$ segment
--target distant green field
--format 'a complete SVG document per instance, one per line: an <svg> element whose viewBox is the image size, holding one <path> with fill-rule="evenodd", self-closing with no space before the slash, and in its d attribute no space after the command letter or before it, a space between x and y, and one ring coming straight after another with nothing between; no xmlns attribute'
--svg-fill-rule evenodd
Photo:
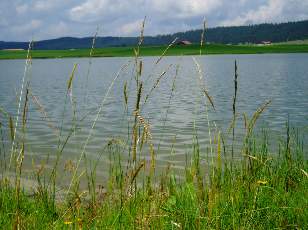
<svg viewBox="0 0 308 230"><path fill-rule="evenodd" d="M284 42L274 43L278 45L278 44L280 45L284 45L286 44L291 45L289 44L298 45L304 45L302 44L308 45L308 39L304 39L306 40L297 40Z"/></svg>
<svg viewBox="0 0 308 230"><path fill-rule="evenodd" d="M210 44L202 48L202 54L247 54L270 53L308 53L308 44L282 44L265 46L249 45L232 45ZM75 50L32 50L32 58L55 58L78 57L88 57L91 49L77 49ZM134 55L133 47L110 47L108 48L98 48L94 50L93 57L125 57ZM198 55L200 52L200 45L190 45L188 46L174 46L170 48L166 54L168 56L195 55ZM22 59L26 58L27 54L26 50L19 51L7 50L0 50L0 59ZM157 56L161 55L167 46L145 46L141 48L141 56Z"/></svg>

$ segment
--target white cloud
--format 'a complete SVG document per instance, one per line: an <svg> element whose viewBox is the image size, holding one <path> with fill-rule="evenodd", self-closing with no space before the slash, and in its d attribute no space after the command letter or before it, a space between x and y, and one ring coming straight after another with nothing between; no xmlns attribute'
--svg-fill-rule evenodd
<svg viewBox="0 0 308 230"><path fill-rule="evenodd" d="M234 25L238 25L253 24L267 22L280 22L288 20L295 20L299 19L308 18L308 4L308 0L291 0L293 1L285 0L269 0L266 4L260 6L256 9L252 9L244 13L243 13L236 17L231 19L224 20L219 24L225 26ZM305 4L307 7L304 8L306 13L300 17L295 12L299 10ZM294 7L292 17L289 17L292 15L286 13L290 7Z"/></svg>
<svg viewBox="0 0 308 230"><path fill-rule="evenodd" d="M25 22L24 24L13 26L10 30L16 34L21 34L25 33L32 32L40 28L42 25L43 24L42 21L35 19L33 19L28 22Z"/></svg>
<svg viewBox="0 0 308 230"><path fill-rule="evenodd" d="M49 37L54 36L59 37L63 35L63 34L67 34L68 31L69 33L69 27L65 22L61 21L59 23L55 24L53 24L47 27L44 31L45 35L47 35Z"/></svg>
<svg viewBox="0 0 308 230"><path fill-rule="evenodd" d="M75 21L80 22L93 22L98 21L102 19L107 19L107 17L110 17L115 14L116 15L124 14L126 13L130 13L131 8L130 7L130 3L126 1L126 2L119 0L87 0L87 1L83 3L72 8L69 13L70 18ZM137 2L134 0L132 0L132 3Z"/></svg>
<svg viewBox="0 0 308 230"><path fill-rule="evenodd" d="M30 40L33 34L41 38L46 39L61 36L89 36L93 34L97 26L102 27L100 35L132 36L138 35L140 28L140 21L147 15L145 34L150 35L170 33L192 29L201 28L202 22L204 17L207 19L209 27L220 25L234 25L253 24L263 22L278 22L308 19L308 0L239 0L235 1L225 0L0 0L0 40Z"/></svg>
<svg viewBox="0 0 308 230"><path fill-rule="evenodd" d="M29 7L28 6L27 4L20 4L22 5L17 5L16 8L16 12L19 14L23 14L27 12Z"/></svg>
<svg viewBox="0 0 308 230"><path fill-rule="evenodd" d="M138 32L140 32L141 25L143 20L139 19L141 20L132 21L134 22L127 23L123 25L118 29L117 34L122 34L122 36L124 36L134 34Z"/></svg>
<svg viewBox="0 0 308 230"><path fill-rule="evenodd" d="M148 15L152 15L161 16L169 18L182 18L189 17L203 16L218 7L222 4L222 0L181 0L177 1L171 0L157 0L153 1L149 0L132 0L128 1L114 0L87 0L87 1L76 6L71 9L69 13L70 18L75 21L82 22L90 22L97 21L102 18L115 17L113 16L124 17L133 15L141 17Z"/></svg>
<svg viewBox="0 0 308 230"><path fill-rule="evenodd" d="M33 3L33 9L36 11L48 11L58 7L59 6L63 3L63 1L55 0L39 0Z"/></svg>
<svg viewBox="0 0 308 230"><path fill-rule="evenodd" d="M173 15L174 18L181 18L199 16L203 16L218 7L222 4L222 0L184 0L180 1L166 0L157 0L155 1L150 1L153 5L154 10L164 13L168 14L168 12L176 12Z"/></svg>
<svg viewBox="0 0 308 230"><path fill-rule="evenodd" d="M0 17L0 27L5 27L9 25L8 21L6 19L2 17Z"/></svg>

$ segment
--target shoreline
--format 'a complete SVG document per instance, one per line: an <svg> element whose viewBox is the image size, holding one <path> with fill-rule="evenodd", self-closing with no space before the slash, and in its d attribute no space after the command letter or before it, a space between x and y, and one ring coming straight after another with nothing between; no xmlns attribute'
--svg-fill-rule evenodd
<svg viewBox="0 0 308 230"><path fill-rule="evenodd" d="M231 45L212 44L204 46L201 50L203 55L232 55L255 54L275 54L304 53L308 53L308 45L304 44L298 45L281 45L279 44L263 46L251 45ZM90 49L79 49L71 50L32 50L32 59L46 59L79 58L90 58ZM93 53L92 58L101 57L134 57L134 47L107 47L105 48L96 48ZM200 46L196 45L180 46L176 45L169 48L163 56L200 56ZM21 60L26 59L28 50L0 50L0 60ZM140 56L161 56L167 48L167 46L145 46L141 47Z"/></svg>

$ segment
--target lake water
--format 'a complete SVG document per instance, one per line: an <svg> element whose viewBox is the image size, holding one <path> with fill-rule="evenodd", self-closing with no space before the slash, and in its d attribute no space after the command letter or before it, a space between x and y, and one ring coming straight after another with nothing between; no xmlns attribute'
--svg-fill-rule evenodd
<svg viewBox="0 0 308 230"><path fill-rule="evenodd" d="M262 54L257 55L224 55L195 57L202 70L203 76L200 83L200 75L192 57L165 57L156 65L157 57L143 57L143 70L141 79L144 83L141 105L150 92L149 99L141 109L141 116L149 121L155 150L160 146L157 156L158 166L164 167L168 161L183 168L186 153L190 152L194 133L198 132L198 140L201 145L201 150L205 152L210 143L208 121L212 132L219 129L226 133L232 119L232 103L234 91L234 59L238 64L238 96L237 111L239 115L236 132L237 141L240 145L243 134L243 122L242 115L245 111L250 117L256 109L266 101L271 99L271 103L258 121L258 127L267 127L274 143L285 135L285 125L289 115L291 126L307 130L308 120L308 54ZM26 140L27 146L26 161L30 167L32 157L38 163L49 155L50 159L54 158L58 144L57 130L63 119L63 141L73 123L78 123L78 127L71 137L63 153L64 159L77 160L104 97L103 107L86 149L87 156L94 161L112 138L123 140L123 144L132 135L128 133L128 123L131 123L133 107L135 102L134 60L130 58L95 58L90 61L86 58L71 58L69 59L56 59L34 60L26 78L30 80L30 98ZM17 113L18 99L26 60L0 60L0 106L14 117ZM75 62L78 66L73 81L72 94L67 96L67 82ZM216 110L212 109L206 98L202 95L200 87L203 83L213 99ZM128 114L125 109L123 90L125 81L127 82L129 110ZM102 155L100 171L107 171L109 156ZM7 150L9 151L8 130L2 128ZM110 85L118 72L126 63L130 63L119 74L113 85ZM151 91L162 71L166 71L153 91ZM0 114L1 122L6 120L4 115ZM172 92L173 81L176 87ZM110 93L105 96L110 86Z"/></svg>

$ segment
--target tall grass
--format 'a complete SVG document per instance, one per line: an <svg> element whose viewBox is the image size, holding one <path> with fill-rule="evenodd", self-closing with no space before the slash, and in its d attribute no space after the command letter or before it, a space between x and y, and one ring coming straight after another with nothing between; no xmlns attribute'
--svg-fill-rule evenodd
<svg viewBox="0 0 308 230"><path fill-rule="evenodd" d="M234 155L234 148L235 132L236 114L236 105L237 99L238 81L238 76L237 63L235 59L234 68L234 94L232 107L233 115L233 119L232 124L233 122L232 129L232 159Z"/></svg>
<svg viewBox="0 0 308 230"><path fill-rule="evenodd" d="M303 131L291 128L288 122L286 126L286 136L278 144L275 153L269 151L269 133L265 130L258 139L254 131L257 121L264 111L270 105L270 101L264 102L249 119L244 113L243 118L245 130L241 148L234 148L237 113L236 107L238 87L237 63L235 61L234 94L232 105L232 138L231 149L225 144L225 134L209 116L210 109L217 113L214 99L205 85L203 70L197 59L193 58L197 73L197 80L200 87L200 95L203 100L206 122L208 126L209 146L202 146L199 141L198 127L194 126L194 132L191 148L186 156L185 169L185 177L180 179L169 163L164 170L157 171L156 155L160 153L160 142L155 146L151 129L151 124L144 114L143 109L152 98L152 92L158 88L162 78L175 66L166 112L161 114L164 128L176 88L179 65L171 65L158 76L150 88L145 82L156 74L145 77L144 64L141 56L145 23L144 18L138 43L134 50L134 58L120 68L102 97L81 149L77 160L68 162L63 168L70 172L71 179L64 193L58 194L56 187L61 175L62 154L73 133L78 131L86 115L79 120L73 111L72 126L66 134L62 131L69 97L71 97L72 110L77 111L71 92L77 65L74 66L66 86L66 95L60 127L56 132L59 140L55 155L56 159L50 172L46 169L44 164L34 170L37 183L34 192L30 193L22 187L22 167L24 159L28 157L25 150L27 129L28 109L31 98L48 125L55 129L48 119L48 115L39 101L30 91L30 82L22 83L22 94L19 100L18 109L21 113L21 127L1 108L0 113L6 115L0 121L1 149L1 166L3 173L0 182L0 228L9 229L125 229L270 229L278 228L303 229L308 228L308 204L307 200L308 182L308 165L305 155ZM87 157L87 149L109 95L116 81L121 80L121 73L131 64L135 65L131 83L123 83L123 100L128 123L127 140L112 138L98 154L96 160L92 161ZM12 146L10 161L14 162L15 184L8 175L6 149L2 128L5 124L10 131ZM109 156L109 176L103 185L98 183L96 174L103 155ZM175 39L161 54L154 64L154 68L160 64L170 47L176 43ZM227 159L235 154L242 156L238 163ZM201 36L200 55L205 37L205 21L204 30ZM82 190L79 185L85 181L87 190ZM122 159L128 155L127 163ZM91 52L94 51L94 37ZM87 81L90 79L88 70Z"/></svg>

